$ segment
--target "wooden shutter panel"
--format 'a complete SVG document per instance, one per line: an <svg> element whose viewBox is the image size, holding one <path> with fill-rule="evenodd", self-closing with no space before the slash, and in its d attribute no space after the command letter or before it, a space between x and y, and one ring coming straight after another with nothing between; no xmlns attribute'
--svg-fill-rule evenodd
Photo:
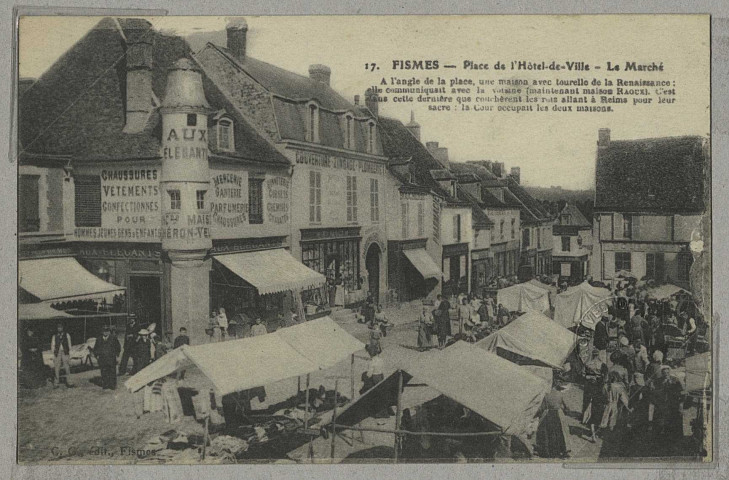
<svg viewBox="0 0 729 480"><path fill-rule="evenodd" d="M75 177L75 225L81 227L90 227L101 226L101 180L100 176L88 175L80 175Z"/></svg>

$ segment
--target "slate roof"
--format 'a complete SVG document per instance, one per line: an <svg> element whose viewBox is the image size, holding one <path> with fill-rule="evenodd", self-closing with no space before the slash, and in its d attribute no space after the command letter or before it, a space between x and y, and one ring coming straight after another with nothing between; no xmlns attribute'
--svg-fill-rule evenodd
<svg viewBox="0 0 729 480"><path fill-rule="evenodd" d="M482 187L494 187L501 188L503 195L503 201L485 188L481 188L481 194L480 205L484 208L521 208L522 206L518 199L505 188L506 184L503 179L499 179L491 172L484 167L474 163L450 162L450 169L460 178L472 178L474 176L481 181Z"/></svg>
<svg viewBox="0 0 729 480"><path fill-rule="evenodd" d="M157 99L163 100L167 79L167 70L180 58L192 59L190 47L183 38L163 34L153 29L150 23L141 19L115 19L107 17L103 19L70 49L19 98L19 137L23 149L29 153L70 155L77 160L108 161L135 159L158 159L160 154L161 120L159 113L155 108L140 133L124 133L126 111L126 75L125 38L140 37L151 41L152 89ZM213 109L225 109L235 120L236 153L223 154L231 159L242 159L283 164L289 164L288 160L249 125L231 106L209 79L204 78L205 93Z"/></svg>
<svg viewBox="0 0 729 480"><path fill-rule="evenodd" d="M374 118L367 108L351 103L325 83L289 71L246 55L243 59L235 57L227 48L208 43L195 57L209 75L222 87L227 91L229 96L239 109L252 117L261 116L267 118L271 127L267 132L274 141L285 140L307 141L306 121L308 114L308 102L315 101L319 107L319 144L340 149L345 149L344 120L345 114L349 112L353 114L355 133L355 151L367 152L367 123ZM252 101L253 95L240 94L240 90L247 90L246 80L239 75L230 75L225 72L231 65L261 88L267 95L259 95ZM380 139L376 137L375 154L381 154Z"/></svg>
<svg viewBox="0 0 729 480"><path fill-rule="evenodd" d="M475 229L484 229L493 227L494 223L483 210L478 199L471 194L464 188L459 185L457 188L457 192L458 198L472 205L472 222Z"/></svg>
<svg viewBox="0 0 729 480"><path fill-rule="evenodd" d="M704 138L697 136L681 136L632 140L610 141L609 146L597 148L595 211L678 213L701 213L705 210L704 199L704 189L705 167L708 167L708 155L705 149Z"/></svg>
<svg viewBox="0 0 729 480"><path fill-rule="evenodd" d="M592 225L586 218L576 205L569 203L567 203L559 214L558 223L560 225L574 226L583 228L584 227L591 227ZM561 221L563 215L569 215L569 222L565 223Z"/></svg>
<svg viewBox="0 0 729 480"><path fill-rule="evenodd" d="M441 170L442 166L404 124L398 120L380 116L378 120L378 127L384 155L393 159L410 158L408 168L413 184L425 186L449 203L455 205L468 205L468 203L453 197L435 181L431 175L431 170Z"/></svg>

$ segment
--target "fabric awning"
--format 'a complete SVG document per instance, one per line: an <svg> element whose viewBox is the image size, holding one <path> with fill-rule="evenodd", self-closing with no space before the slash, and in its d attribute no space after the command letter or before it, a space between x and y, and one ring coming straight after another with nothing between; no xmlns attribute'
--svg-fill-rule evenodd
<svg viewBox="0 0 729 480"><path fill-rule="evenodd" d="M97 277L82 266L76 259L69 257L62 257L19 261L19 286L43 302L52 303L89 299L102 300L112 304L114 296L124 293L125 287L118 286L107 282Z"/></svg>
<svg viewBox="0 0 729 480"><path fill-rule="evenodd" d="M213 257L218 261L237 275L255 287L261 295L281 292L289 290L303 290L321 286L326 282L326 278L321 274L307 267L293 257L290 253L283 249L270 250L220 255Z"/></svg>
<svg viewBox="0 0 729 480"><path fill-rule="evenodd" d="M32 304L18 304L18 320L40 320L64 318L73 318L73 316L63 311L57 310L45 303L36 303Z"/></svg>
<svg viewBox="0 0 729 480"><path fill-rule="evenodd" d="M674 295L681 293L691 293L686 290L680 287L673 285L668 284L652 288L647 291L647 297L656 299L661 300L667 299Z"/></svg>
<svg viewBox="0 0 729 480"><path fill-rule="evenodd" d="M608 310L608 304L607 300L611 298L611 292L607 289L591 286L588 282L584 282L579 285L569 288L564 292L556 296L554 300L555 307L554 316L555 321L564 327L569 328L581 323L586 327L592 329L602 316L607 314Z"/></svg>
<svg viewBox="0 0 729 480"><path fill-rule="evenodd" d="M425 249L422 248L418 249L403 250L404 254L412 264L421 274L426 279L434 278L437 279L444 275L440 269L428 254Z"/></svg>
<svg viewBox="0 0 729 480"><path fill-rule="evenodd" d="M549 291L545 288L538 287L527 282L497 290L497 303L502 305L512 312L526 312L533 311L544 312L550 310Z"/></svg>
<svg viewBox="0 0 729 480"><path fill-rule="evenodd" d="M474 344L496 354L499 348L529 359L534 360L553 368L561 369L570 353L573 349L577 340L576 335L547 317L537 312L529 312L519 317L504 327Z"/></svg>
<svg viewBox="0 0 729 480"><path fill-rule="evenodd" d="M196 366L210 381L220 395L257 387L331 367L356 352L364 348L364 344L347 333L328 316L293 326L280 329L272 333L242 339L191 346L186 345L174 350L143 369L125 382L125 386L133 392L156 380L181 370Z"/></svg>
<svg viewBox="0 0 729 480"><path fill-rule="evenodd" d="M427 352L418 356L416 361L409 362L401 368L414 377L414 381L423 382L500 427L505 434L518 435L524 432L535 417L544 397L550 388L549 384L526 369L487 351L460 341L443 350Z"/></svg>

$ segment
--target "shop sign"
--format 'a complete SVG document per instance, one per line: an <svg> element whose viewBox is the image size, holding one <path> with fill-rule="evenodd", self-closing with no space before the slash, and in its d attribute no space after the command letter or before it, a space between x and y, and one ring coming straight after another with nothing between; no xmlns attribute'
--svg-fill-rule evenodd
<svg viewBox="0 0 729 480"><path fill-rule="evenodd" d="M127 241L156 242L160 241L160 174L158 168L120 168L116 169L105 169L100 172L101 200L101 227L75 227L75 237L81 240L114 241L123 240Z"/></svg>
<svg viewBox="0 0 729 480"><path fill-rule="evenodd" d="M285 224L289 222L289 201L290 181L287 177L279 176L275 176L265 182L267 186L268 201L266 205L267 219L270 223L277 224Z"/></svg>
<svg viewBox="0 0 729 480"><path fill-rule="evenodd" d="M365 160L331 156L319 153L297 150L295 160L297 164L302 164L319 167L346 170L351 172L368 173L380 175L384 175L385 169L383 164Z"/></svg>
<svg viewBox="0 0 729 480"><path fill-rule="evenodd" d="M86 258L115 259L159 259L161 256L161 251L158 249L143 247L136 248L122 247L92 246L94 247L83 247L79 249L79 256Z"/></svg>
<svg viewBox="0 0 729 480"><path fill-rule="evenodd" d="M235 228L247 223L248 207L247 196L248 198L247 183L244 184L244 176L234 173L216 173L212 175L211 184L214 196L211 201L211 208L213 224L218 227L229 228Z"/></svg>

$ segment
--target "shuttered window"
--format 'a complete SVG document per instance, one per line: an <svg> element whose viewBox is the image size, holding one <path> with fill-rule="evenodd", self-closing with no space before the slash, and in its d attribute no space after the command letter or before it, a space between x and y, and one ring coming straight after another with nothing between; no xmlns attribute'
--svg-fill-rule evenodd
<svg viewBox="0 0 729 480"><path fill-rule="evenodd" d="M80 175L75 177L75 225L79 227L97 227L101 226L101 180L100 176L88 175Z"/></svg>
<svg viewBox="0 0 729 480"><path fill-rule="evenodd" d="M18 212L19 232L38 232L40 228L39 203L39 182L40 176L36 175L21 175L19 179L19 199Z"/></svg>
<svg viewBox="0 0 729 480"><path fill-rule="evenodd" d="M249 224L263 224L263 179L255 178L249 178L248 186L249 190Z"/></svg>

